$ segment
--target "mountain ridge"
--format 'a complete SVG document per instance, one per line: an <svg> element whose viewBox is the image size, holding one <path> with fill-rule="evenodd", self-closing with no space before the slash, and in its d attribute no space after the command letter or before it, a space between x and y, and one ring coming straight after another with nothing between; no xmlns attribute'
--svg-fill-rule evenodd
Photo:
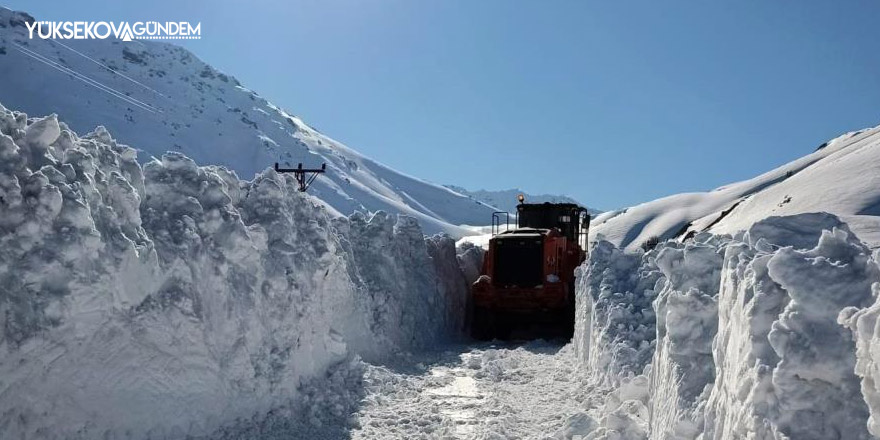
<svg viewBox="0 0 880 440"><path fill-rule="evenodd" d="M460 186L448 184L444 186L454 191L504 211L512 213L516 211L517 197L520 193L524 196L527 203L542 203L546 202L555 203L573 203L586 207L591 216L597 215L604 212L590 207L573 198L565 195L543 194L532 194L517 188L502 190L487 190L483 189L475 190L469 190Z"/></svg>
<svg viewBox="0 0 880 440"><path fill-rule="evenodd" d="M823 147L753 178L725 185L710 191L674 194L624 209L607 212L595 218L591 226L591 241L603 239L623 248L634 249L649 241L675 239L682 240L701 232L720 234L732 234L748 229L757 222L772 216L784 216L815 212L827 212L842 218L859 237L873 248L880 247L880 137L880 126L846 133L825 143Z"/></svg>
<svg viewBox="0 0 880 440"><path fill-rule="evenodd" d="M76 40L59 41L28 38L26 24L35 20L29 14L0 7L0 76L5 86L0 91L0 102L9 107L38 115L56 113L78 132L88 132L103 125L121 142L139 150L142 163L172 150L184 153L202 165L223 165L247 180L278 162L286 166L327 164L327 172L314 183L309 191L343 215L358 211L384 211L412 216L420 221L426 233L445 232L457 237L473 233L459 224L488 224L494 208L448 189L395 170L315 130L301 119L243 85L233 76L216 69L182 47L158 41Z"/></svg>

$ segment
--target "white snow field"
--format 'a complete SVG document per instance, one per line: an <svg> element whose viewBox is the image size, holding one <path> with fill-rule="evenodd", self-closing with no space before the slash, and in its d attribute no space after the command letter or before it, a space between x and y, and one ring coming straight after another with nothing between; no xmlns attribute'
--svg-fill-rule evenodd
<svg viewBox="0 0 880 440"><path fill-rule="evenodd" d="M605 240L596 243L588 263L579 269L578 322L574 343L579 359L597 382L624 390L639 389L638 394L602 411L623 417L625 426L648 424L647 434L629 435L615 429L592 433L588 438L712 439L866 439L878 435L877 353L880 340L876 317L880 275L877 258L840 218L824 212L762 219L747 230L731 235L698 234L685 242L668 241L647 252L624 252Z"/></svg>
<svg viewBox="0 0 880 440"><path fill-rule="evenodd" d="M121 142L143 150L139 157L143 162L171 151L182 152L198 164L224 166L248 180L276 162L295 167L301 161L306 168L327 164L327 173L315 182L310 192L346 216L355 211L383 211L416 217L427 233L446 232L458 238L471 232L460 224L487 225L495 208L451 190L393 170L324 135L296 116L274 105L230 76L213 68L183 48L162 42L141 40L126 42L114 40L57 40L29 39L25 23L34 20L30 15L0 7L0 99L6 106L32 114L57 114L75 131L86 132L103 125Z"/></svg>
<svg viewBox="0 0 880 440"><path fill-rule="evenodd" d="M750 180L723 187L711 192L675 195L627 209L599 215L592 225L590 258L578 271L578 307L574 347L583 377L575 381L599 394L583 400L580 432L586 439L860 439L880 437L880 288L880 127L846 134L827 143L809 155ZM491 233L461 239L485 247ZM655 237L657 246L646 253L641 247Z"/></svg>
<svg viewBox="0 0 880 440"><path fill-rule="evenodd" d="M347 428L345 424L322 425L320 420L345 412L345 407L325 389L356 394L361 360L380 363L402 351L432 347L459 334L466 291L481 258L479 248L462 248L459 257L452 237L425 237L415 219L384 214L341 216L314 197L299 192L292 177L267 170L246 182L219 166L200 167L181 153L170 153L139 166L135 150L116 142L104 127L80 137L54 116L35 118L0 107L0 438L152 438L215 437L248 427L247 421L274 420L286 411L293 416L280 418L290 433L313 432L326 436Z"/></svg>
<svg viewBox="0 0 880 440"><path fill-rule="evenodd" d="M0 438L383 439L387 438L570 439L865 439L878 436L880 331L877 322L880 287L878 257L845 220L871 216L865 213L840 217L826 212L764 217L742 231L727 235L701 232L679 241L660 242L654 250L621 249L605 239L594 242L589 259L579 270L577 335L571 344L465 345L453 341L461 327L467 286L476 277L482 250L445 236L424 237L415 219L385 214L341 216L318 199L298 192L291 177L267 170L246 182L222 166L200 166L178 152L138 165L135 150L116 142L103 126L81 138L54 116L36 118L1 108L0 121ZM844 198L873 197L868 188L856 187L860 192Z"/></svg>
<svg viewBox="0 0 880 440"><path fill-rule="evenodd" d="M878 398L876 350L880 343L877 321L880 287L879 252L872 253L838 217L824 212L767 218L732 236L700 233L685 242L667 241L648 252L627 252L604 240L595 244L589 261L579 269L576 339L569 344L543 342L513 343L443 344L416 354L403 353L382 363L353 363L329 375L320 388L312 387L315 405L227 430L219 438L290 438L291 420L311 414L311 424L295 425L302 438L325 438L326 430L308 431L310 426L345 426L331 438L376 439L538 439L627 440L666 439L868 439L877 437Z"/></svg>
<svg viewBox="0 0 880 440"><path fill-rule="evenodd" d="M872 248L880 247L880 126L845 134L824 144L815 152L752 179L724 186L706 193L686 193L674 195L621 210L606 212L595 218L591 225L591 241L604 239L620 247L635 249L653 236L661 240L680 238L700 232L731 234L748 228L757 221L772 215L782 216L811 212L828 212L839 216Z"/></svg>
<svg viewBox="0 0 880 440"><path fill-rule="evenodd" d="M680 194L600 216L592 223L590 259L578 269L576 333L570 344L552 342L468 344L460 338L468 285L477 277L483 250L458 238L487 230L457 225L485 223L494 208L457 192L397 173L333 141L176 46L150 42L56 42L23 38L28 15L0 9L0 101L35 114L60 113L36 119L0 106L0 438L25 439L578 439L586 440L857 439L880 437L880 127L846 134L806 156L760 176L704 193ZM311 189L318 197L298 192L292 177L266 169L280 157L286 163L328 163L328 173Z"/></svg>
<svg viewBox="0 0 880 440"><path fill-rule="evenodd" d="M598 216L592 224L590 260L578 270L578 324L574 342L579 360L596 382L613 388L645 390L637 399L623 400L619 407L633 414L626 426L649 424L645 434L632 436L614 430L590 433L589 438L716 439L858 439L880 437L880 367L880 326L876 323L880 308L880 127L845 134L820 146L815 152L755 178L702 193L680 194ZM619 411L613 405L594 417Z"/></svg>

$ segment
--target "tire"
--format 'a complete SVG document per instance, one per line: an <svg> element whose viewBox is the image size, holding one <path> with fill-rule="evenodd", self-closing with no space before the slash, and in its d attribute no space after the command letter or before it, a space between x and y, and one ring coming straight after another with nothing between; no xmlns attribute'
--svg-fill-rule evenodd
<svg viewBox="0 0 880 440"><path fill-rule="evenodd" d="M574 304L567 304L565 308L562 313L562 320L563 324L562 333L562 337L567 340L571 340L574 336L575 318L575 308Z"/></svg>
<svg viewBox="0 0 880 440"><path fill-rule="evenodd" d="M472 308L470 327L470 335L473 339L481 341L487 341L493 339L493 325L491 313L489 310L484 307L474 306Z"/></svg>
<svg viewBox="0 0 880 440"><path fill-rule="evenodd" d="M568 299L562 313L562 324L563 322L562 334L563 338L570 340L574 337L574 333L576 314L575 286L573 282L569 284L569 290Z"/></svg>
<svg viewBox="0 0 880 440"><path fill-rule="evenodd" d="M494 337L499 340L506 341L510 339L512 331L512 322L510 316L499 312L495 312L492 320Z"/></svg>

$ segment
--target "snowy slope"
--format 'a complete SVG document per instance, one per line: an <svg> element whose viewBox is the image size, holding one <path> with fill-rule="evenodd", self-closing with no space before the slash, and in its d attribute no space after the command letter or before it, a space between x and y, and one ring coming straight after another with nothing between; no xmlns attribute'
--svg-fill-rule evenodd
<svg viewBox="0 0 880 440"><path fill-rule="evenodd" d="M880 247L880 146L880 127L849 133L827 142L823 147L812 153L752 179L724 186L710 192L677 194L618 211L604 213L593 220L590 239L595 241L600 235L614 244L632 249L639 246L651 237L663 239L680 238L697 232L730 233L746 229L755 222L772 215L786 215L823 211L835 214L843 218L858 235L872 247Z"/></svg>
<svg viewBox="0 0 880 440"><path fill-rule="evenodd" d="M454 226L462 224L488 224L493 208L438 185L434 185L391 169L314 130L299 118L274 105L230 76L214 69L183 48L161 42L143 41L124 42L112 40L29 40L24 24L31 16L0 7L0 103L33 114L56 113L75 130L86 133L99 125L107 127L119 141L142 149L141 161L171 151L182 152L199 163L226 166L247 180L276 162L314 166L327 162L328 172L317 181L310 191L346 216L355 210L401 213L417 218L427 233L445 231L457 236L466 235L470 231Z"/></svg>
<svg viewBox="0 0 880 440"><path fill-rule="evenodd" d="M449 189L472 198L477 201L482 202L503 211L512 213L516 212L517 198L518 194L523 194L528 203L541 203L545 202L558 203L572 203L584 206L584 204L568 196L560 195L541 194L537 195L527 193L519 189L499 190L495 191L485 190L484 189L473 191L454 185L444 185ZM602 212L588 207L588 211L592 217Z"/></svg>

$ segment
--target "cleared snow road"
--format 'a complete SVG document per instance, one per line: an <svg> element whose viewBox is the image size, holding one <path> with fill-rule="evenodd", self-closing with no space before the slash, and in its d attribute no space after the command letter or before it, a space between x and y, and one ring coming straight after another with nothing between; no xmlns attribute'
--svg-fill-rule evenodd
<svg viewBox="0 0 880 440"><path fill-rule="evenodd" d="M591 393L585 377L577 371L573 347L545 342L532 342L523 345L509 344L488 344L447 347L446 351L423 354L401 359L393 366L367 366L364 376L365 395L358 412L351 435L353 439L413 439L417 438L482 439L527 439L568 438L580 433L577 426L586 409L595 407L596 392Z"/></svg>

